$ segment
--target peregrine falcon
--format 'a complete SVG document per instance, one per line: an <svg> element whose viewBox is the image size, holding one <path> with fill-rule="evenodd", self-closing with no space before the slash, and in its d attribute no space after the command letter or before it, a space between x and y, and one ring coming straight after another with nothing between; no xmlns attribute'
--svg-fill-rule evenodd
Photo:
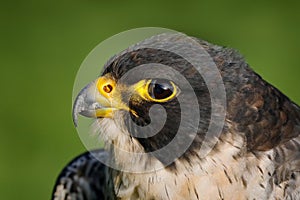
<svg viewBox="0 0 300 200"><path fill-rule="evenodd" d="M234 49L217 46L196 38L188 37L192 44L187 43L183 38L187 36L173 34L160 34L147 39L125 50L108 61L99 77L92 81L80 91L74 103L73 110L74 122L77 126L78 115L94 119L93 130L105 143L104 149L90 151L77 157L65 167L58 178L54 188L52 199L57 200L69 199L74 200L118 199L164 200L201 199L207 200L216 199L235 200L300 199L300 108L277 89L268 83L252 70L241 55ZM220 83L211 72L210 61L215 65L221 79ZM213 92L216 87L224 88L224 94ZM178 49L189 54L187 58L178 53ZM196 53L195 45L202 49L204 53ZM211 127L220 133L208 134ZM193 65L193 61L198 60L198 66ZM222 105L222 97L225 101Z"/></svg>

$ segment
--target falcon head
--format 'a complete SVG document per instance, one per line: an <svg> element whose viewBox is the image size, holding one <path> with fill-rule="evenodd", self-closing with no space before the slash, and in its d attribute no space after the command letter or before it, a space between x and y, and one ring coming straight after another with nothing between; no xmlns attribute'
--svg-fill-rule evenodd
<svg viewBox="0 0 300 200"><path fill-rule="evenodd" d="M111 147L137 153L149 153L153 157L157 159L164 164L170 164L177 158L186 155L187 152L191 153L201 145L209 124L211 116L211 103L209 89L202 76L196 68L185 58L173 52L155 48L140 47L128 49L113 58L107 63L101 76L94 80L81 90L74 103L73 116L75 124L77 124L77 114L96 119L97 129L106 143ZM152 43L161 43L163 35L152 39ZM178 44L174 43L174 48Z"/></svg>

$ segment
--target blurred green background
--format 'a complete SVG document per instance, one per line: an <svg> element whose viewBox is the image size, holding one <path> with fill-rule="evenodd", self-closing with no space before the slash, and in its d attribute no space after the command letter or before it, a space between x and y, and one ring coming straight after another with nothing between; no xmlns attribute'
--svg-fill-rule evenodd
<svg viewBox="0 0 300 200"><path fill-rule="evenodd" d="M0 112L0 195L0 200L15 199L49 199L55 179L60 170L71 158L85 150L72 123L71 115L72 89L77 70L87 54L101 41L119 32L133 28L147 26L155 26L168 28L183 32L189 35L202 38L216 44L233 47L240 50L254 69L266 79L281 90L296 102L300 103L300 95L298 87L300 83L299 75L300 71L299 63L300 41L300 1L242 1L238 0L218 1L163 1L155 0L144 2L135 0L129 1L72 0L66 1L51 0L43 1L34 0L20 1L1 1L0 10L1 71L0 76L1 95L0 102L1 107Z"/></svg>

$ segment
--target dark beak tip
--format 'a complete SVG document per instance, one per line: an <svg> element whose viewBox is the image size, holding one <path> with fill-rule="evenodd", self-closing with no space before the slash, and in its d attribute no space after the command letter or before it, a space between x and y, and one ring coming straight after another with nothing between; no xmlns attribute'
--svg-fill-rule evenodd
<svg viewBox="0 0 300 200"><path fill-rule="evenodd" d="M78 126L78 114L73 112L72 116L73 122L73 123L76 129Z"/></svg>
<svg viewBox="0 0 300 200"><path fill-rule="evenodd" d="M79 96L81 95L78 95L73 105L72 114L73 123L76 129L78 125L78 112L79 114L81 107L82 109L82 101L81 101Z"/></svg>
<svg viewBox="0 0 300 200"><path fill-rule="evenodd" d="M91 110L91 106L95 99L91 98L91 94L89 94L90 89L89 89L93 83L93 82L84 87L79 93L76 98L73 105L72 115L73 123L76 128L78 127L78 115L81 115L87 117L93 117L95 114L95 110Z"/></svg>

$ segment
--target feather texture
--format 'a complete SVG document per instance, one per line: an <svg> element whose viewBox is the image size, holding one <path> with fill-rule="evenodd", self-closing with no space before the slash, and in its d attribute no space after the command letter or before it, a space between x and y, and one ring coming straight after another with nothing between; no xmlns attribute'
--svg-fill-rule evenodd
<svg viewBox="0 0 300 200"><path fill-rule="evenodd" d="M164 167L166 155L159 155L152 152L166 145L174 139L175 130L180 120L181 107L175 99L162 105L165 109L168 117L164 128L155 136L141 139L135 136L142 134L129 123L123 112L118 113L114 119L101 118L96 120L96 129L101 135L106 144L106 151L98 151L97 154L105 157L117 166L139 169L144 169L154 166L161 166L161 169L142 173L128 172L107 167L87 153L77 158L67 165L59 177L54 190L53 199L57 200L66 199L160 199L237 199L300 199L300 108L277 89L265 81L249 67L240 54L235 50L214 45L202 40L194 38L207 52L213 60L221 74L226 91L227 104L225 125L221 134L217 139L217 143L209 154L203 158L199 151L211 118L209 92L205 82L193 67L181 57L170 52L148 48L138 49L134 46L114 57L108 62L102 75L109 73L118 81L125 73L137 66L149 63L159 63L170 66L183 74L192 85L197 97L202 116L195 139L185 153L169 165ZM137 103L129 99L131 108L137 111L138 118L132 115L127 115L135 123L144 125L150 122L148 113L153 103L140 101ZM133 153L151 153L144 157L128 158L126 153L118 148ZM187 132L170 152L174 154L181 150L180 141L191 136ZM166 40L163 34L147 41L153 43ZM127 101L130 95L124 90L122 98ZM191 125L194 117L190 117L190 121L185 126ZM183 89L180 95L189 95Z"/></svg>

